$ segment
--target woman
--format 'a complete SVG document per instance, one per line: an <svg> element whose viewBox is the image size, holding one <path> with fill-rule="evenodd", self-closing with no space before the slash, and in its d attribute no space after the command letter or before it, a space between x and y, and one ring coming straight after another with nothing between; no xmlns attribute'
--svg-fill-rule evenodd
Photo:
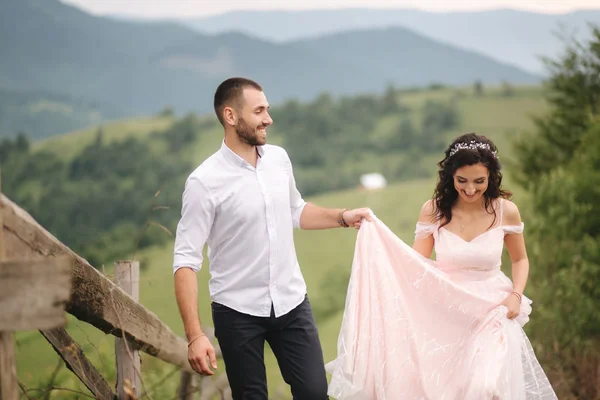
<svg viewBox="0 0 600 400"><path fill-rule="evenodd" d="M531 300L524 295L529 267L523 235L523 227L517 206L509 200L510 194L501 188L502 177L495 144L483 136L467 134L457 138L446 150L445 157L439 164L439 180L432 199L423 205L417 225L412 248L400 240L378 219L363 224L359 232L342 326L338 341L338 358L326 365L332 376L328 394L338 400L507 400L556 399L556 395L538 362L528 339L522 328L529 318ZM500 269L504 244L512 263L512 282ZM429 259L435 249L436 261Z"/></svg>

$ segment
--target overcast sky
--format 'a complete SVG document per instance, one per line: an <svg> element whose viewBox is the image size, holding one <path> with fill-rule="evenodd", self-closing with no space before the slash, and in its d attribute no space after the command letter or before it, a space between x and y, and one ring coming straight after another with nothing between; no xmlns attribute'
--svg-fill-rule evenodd
<svg viewBox="0 0 600 400"><path fill-rule="evenodd" d="M317 9L352 7L385 8L415 8L432 11L454 11L485 10L499 8L510 8L549 13L567 12L579 9L600 9L600 0L481 0L476 2L472 0L251 0L102 0L61 0L62 2L75 5L95 14L105 14L141 17L147 18L190 17L212 15L234 10ZM473 7L472 3L478 4Z"/></svg>

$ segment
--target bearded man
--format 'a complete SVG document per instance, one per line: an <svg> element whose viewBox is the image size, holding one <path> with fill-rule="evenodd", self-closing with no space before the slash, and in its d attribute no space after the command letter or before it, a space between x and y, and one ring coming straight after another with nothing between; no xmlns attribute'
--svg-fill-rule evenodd
<svg viewBox="0 0 600 400"><path fill-rule="evenodd" d="M296 186L291 162L286 151L278 146L267 144L267 128L274 122L269 114L269 104L261 86L253 80L235 77L226 80L217 87L214 97L214 111L224 130L224 139L219 150L197 167L187 178L183 195L181 218L177 227L173 262L175 293L188 341L188 357L191 367L201 375L213 375L217 366L213 346L202 330L198 310L198 289L196 273L202 266L204 245L208 245L209 283L213 322L234 400L268 400L263 346L268 342L277 359L282 376L289 383L294 400L327 400L327 383L321 345L307 294L306 285L297 259L293 238L293 228L312 230L351 226L358 229L363 218L371 220L369 208L351 210L323 208L304 201Z"/></svg>

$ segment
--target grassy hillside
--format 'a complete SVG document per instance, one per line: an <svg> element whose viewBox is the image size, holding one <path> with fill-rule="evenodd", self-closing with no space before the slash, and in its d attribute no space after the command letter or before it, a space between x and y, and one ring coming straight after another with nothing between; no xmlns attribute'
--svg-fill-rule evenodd
<svg viewBox="0 0 600 400"><path fill-rule="evenodd" d="M159 205L169 207L152 215L173 232L178 218L183 185L188 173L218 148L222 139L222 129L213 115L199 117L193 114L181 118L163 114L144 119L116 121L102 126L71 133L27 146L19 153L8 144L0 144L0 161L3 165L5 192L23 205L48 229L96 265L133 249L135 244L121 240L120 235L128 236L150 216L147 210L155 193L160 190ZM269 130L269 142L285 146L294 164L298 187L306 196L356 187L362 174L381 171L390 183L433 176L441 153L448 142L459 133L473 131L485 134L497 141L503 162L510 160L509 136L524 135L531 126L526 114L543 112L544 102L537 88L494 88L485 86L475 94L473 88L395 89L391 87L382 95L371 94L338 98L323 94L309 103L290 101L271 110L275 123ZM144 237L143 246L160 242L160 232L155 230Z"/></svg>
<svg viewBox="0 0 600 400"><path fill-rule="evenodd" d="M52 137L42 141L35 142L33 146L33 151L43 150L51 152L60 156L67 160L72 158L86 147L92 144L96 139L100 131L106 144L107 143L118 142L130 137L136 137L148 135L155 131L161 131L166 129L172 125L174 118L167 116L157 116L155 117L141 118L112 121L104 123L98 126L75 131Z"/></svg>
<svg viewBox="0 0 600 400"><path fill-rule="evenodd" d="M402 90L398 96L400 101L410 107L414 107L416 111L411 116L414 121L418 121L420 116L418 109L430 100L446 101L455 98L460 115L458 129L447 133L448 139L463 132L472 131L487 135L495 141L503 153L510 153L509 137L524 134L532 127L531 116L543 113L546 108L545 102L541 95L541 88L537 86L515 86L513 96L505 96L503 88L496 86L484 87L483 97L475 96L472 87ZM154 132L161 131L171 126L174 121L173 117L165 116L112 121L95 127L60 135L34 143L34 150L46 150L69 159L96 140L98 129L102 130L106 142L122 141L130 137L142 138ZM196 141L194 153L198 155L197 159L200 163L208 153L216 149L215 144L222 139L222 129L214 117L210 114L201 119L208 122L201 139ZM395 133L389 128L397 123L400 117L392 117L381 121L375 131L370 134L376 137L385 138ZM277 131L279 123L275 120L270 132L270 143L282 143L282 139ZM207 136L215 136L215 140L205 140Z"/></svg>
<svg viewBox="0 0 600 400"><path fill-rule="evenodd" d="M66 160L70 160L95 141L99 132L102 132L104 144L122 142L129 138L143 139L157 132L162 132L173 126L176 121L176 117L170 116L158 115L145 118L125 119L107 122L100 125L52 137L45 140L34 142L33 151L47 151L60 156ZM195 141L191 152L197 160L202 160L217 148L222 137L222 127L210 115L198 119L202 121L209 121L202 133Z"/></svg>
<svg viewBox="0 0 600 400"><path fill-rule="evenodd" d="M464 132L474 132L487 136L495 142L504 157L510 158L512 137L526 134L533 128L532 117L544 113L548 107L542 96L542 89L537 86L517 86L512 88L513 92L511 96L505 95L505 88L498 86L484 86L482 96L475 95L473 87L451 88L410 92L401 95L402 100L409 106L421 106L429 100L444 100L455 99L460 115L459 124L456 130L447 132L448 140Z"/></svg>
<svg viewBox="0 0 600 400"><path fill-rule="evenodd" d="M96 265L134 250L135 242L122 241L121 236L131 236L136 228L146 223L150 202L157 191L161 192L157 205L169 207L151 215L173 232L179 215L181 193L187 174L219 147L222 137L222 128L211 114L201 117L191 114L181 119L163 114L152 118L120 121L50 139L33 145L33 150L20 155L2 145L0 154L14 154L4 164L5 192L25 206L48 229ZM384 94L337 98L323 94L309 103L288 102L271 110L275 123L269 130L269 142L285 146L294 164L298 187L305 196L356 187L362 174L380 171L391 182L434 176L437 162L446 144L459 133L473 131L485 134L497 141L503 162L510 160L509 136L524 135L531 126L526 114L543 112L544 104L538 88L484 87L475 93L473 88L395 89L391 86ZM165 240L159 230L151 229L142 242L142 247Z"/></svg>
<svg viewBox="0 0 600 400"><path fill-rule="evenodd" d="M106 105L96 104L68 96L54 93L35 91L17 91L7 90L0 87L0 137L14 137L19 132L23 132L32 139L44 139L59 134L84 127L98 124L105 120L110 119L122 118L123 114Z"/></svg>
<svg viewBox="0 0 600 400"><path fill-rule="evenodd" d="M337 337L356 235L355 231L338 229L312 232L296 231L296 243L299 257L319 327L326 361L335 357ZM509 136L524 134L531 126L526 114L542 112L545 107L538 88L519 88L512 97L505 96L501 88L484 88L484 96L476 97L470 88L402 92L398 94L400 101L415 110L411 118L418 122L420 107L432 99L443 100L455 98L460 116L459 128L445 134L449 138L465 131L474 131L488 135L499 144L502 159L510 158ZM369 206L402 239L410 243L419 208L431 195L435 182L433 178L394 183L384 190L373 192L350 189L308 198L322 206L347 207ZM153 246L140 252L137 258L143 262L140 288L140 301L179 334L184 335L173 292L172 273L172 240L164 244ZM41 387L48 380L59 359L38 332L22 332L17 335L17 357L19 378L29 388ZM69 318L68 330L83 347L87 354L108 379L114 382L113 338L100 333L74 318ZM121 142L131 137L151 140L152 134L173 125L174 121L171 117L156 117L142 120L118 121L102 127L105 142ZM66 159L73 157L96 140L97 132L95 128L40 142L34 146L36 151L47 150ZM222 137L221 129L216 123L203 120L199 134L190 148L183 152L181 156L192 157L198 164L218 147ZM148 387L173 372L173 368L148 357L143 357L144 376ZM208 270L206 265L198 275L200 291L200 313L204 323L211 325L211 320L207 288ZM275 361L268 350L267 367L270 391L275 394L284 387ZM392 128L398 122L393 115L379 121L370 135L384 139L395 132ZM169 398L173 396L179 375L173 375L158 386L152 394L153 398ZM64 367L57 377L55 386L83 388ZM382 161L374 159L362 166L367 171L376 170ZM275 129L276 122L270 138L272 142L283 143L283 135ZM427 162L433 172L440 155L430 155ZM515 202L523 202L523 193L516 191ZM110 276L112 268L108 264L104 272ZM505 181L511 190L510 173ZM62 393L60 398L68 398L66 393ZM348 165L356 161L350 158Z"/></svg>

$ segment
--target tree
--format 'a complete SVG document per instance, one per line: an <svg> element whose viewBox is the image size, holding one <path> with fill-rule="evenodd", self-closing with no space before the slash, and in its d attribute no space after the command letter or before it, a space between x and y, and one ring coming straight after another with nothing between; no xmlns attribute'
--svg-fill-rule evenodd
<svg viewBox="0 0 600 400"><path fill-rule="evenodd" d="M30 147L30 142L25 133L19 132L14 140L14 141L5 137L0 144L0 163L3 163L7 161L9 157L18 157L24 154L29 153Z"/></svg>
<svg viewBox="0 0 600 400"><path fill-rule="evenodd" d="M437 152L443 150L447 144L444 134L445 132L453 129L458 125L459 115L454 104L432 100L427 100L423 108L422 125L422 130L420 136L420 145L423 150L430 152Z"/></svg>
<svg viewBox="0 0 600 400"><path fill-rule="evenodd" d="M474 92L475 96L480 97L484 95L483 86L482 82L480 80L476 80L474 84Z"/></svg>
<svg viewBox="0 0 600 400"><path fill-rule="evenodd" d="M557 60L544 59L550 71L550 78L545 82L546 98L552 109L547 115L534 119L537 133L535 140L525 137L518 141L516 147L521 163L520 171L528 171L521 178L521 183L527 187L539 177L565 165L571 160L575 151L579 146L583 135L598 117L600 110L600 28L593 28L592 39L587 48L576 42L567 46L564 55Z"/></svg>
<svg viewBox="0 0 600 400"><path fill-rule="evenodd" d="M386 149L390 151L407 150L414 147L418 134L409 118L403 118L400 123L398 128L398 132L393 135L389 139L386 144Z"/></svg>
<svg viewBox="0 0 600 400"><path fill-rule="evenodd" d="M97 130L95 136L95 147L97 147L97 148L102 146L104 141L104 137L103 128L100 126Z"/></svg>
<svg viewBox="0 0 600 400"><path fill-rule="evenodd" d="M383 108L383 114L389 113L393 113L398 112L401 108L398 102L398 95L396 90L392 83L387 86L385 93L382 98Z"/></svg>
<svg viewBox="0 0 600 400"><path fill-rule="evenodd" d="M175 116L175 112L172 106L165 106L158 114L159 117L164 117L171 118Z"/></svg>
<svg viewBox="0 0 600 400"><path fill-rule="evenodd" d="M504 97L510 97L514 96L514 90L511 84L503 80L501 87L501 92Z"/></svg>
<svg viewBox="0 0 600 400"><path fill-rule="evenodd" d="M528 191L531 200L526 208L528 223L528 245L532 267L530 285L537 308L530 325L532 340L542 356L542 364L559 376L562 383L559 398L573 398L590 399L599 397L600 377L597 373L600 367L600 315L596 306L600 303L600 239L600 111L600 29L594 28L591 42L586 47L575 42L567 46L564 55L557 60L545 60L551 72L546 84L546 97L551 110L545 115L535 119L535 132L517 141L518 182Z"/></svg>

